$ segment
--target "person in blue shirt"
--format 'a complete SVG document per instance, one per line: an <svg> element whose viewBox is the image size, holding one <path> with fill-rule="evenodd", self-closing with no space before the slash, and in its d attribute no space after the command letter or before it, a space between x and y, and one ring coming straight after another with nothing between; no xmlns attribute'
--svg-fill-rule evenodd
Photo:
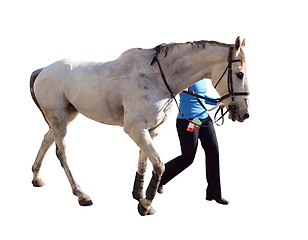
<svg viewBox="0 0 308 240"><path fill-rule="evenodd" d="M199 103L195 97L184 93L180 93L180 104L179 108L182 113L178 113L176 125L182 153L183 154L166 163L165 168L158 191L159 193L163 193L163 185L165 185L171 180L193 163L197 149L198 143L198 139L200 139L201 145L204 150L206 159L206 177L208 184L206 192L206 200L215 200L217 203L227 205L229 202L222 198L221 193L220 175L219 166L219 152L217 139L212 119L207 112ZM207 88L205 80L201 80L187 89L199 95L209 97L206 96ZM189 122L182 115L191 120L197 117L202 123L203 127L198 127L192 131L187 129ZM200 100L201 102L207 104L216 105L213 103L200 98Z"/></svg>

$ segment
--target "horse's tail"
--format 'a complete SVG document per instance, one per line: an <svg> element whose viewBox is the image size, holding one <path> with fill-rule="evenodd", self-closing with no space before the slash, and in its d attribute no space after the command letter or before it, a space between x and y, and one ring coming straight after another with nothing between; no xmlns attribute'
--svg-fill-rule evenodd
<svg viewBox="0 0 308 240"><path fill-rule="evenodd" d="M34 83L36 79L41 72L44 68L40 68L42 69L38 69L34 71L31 75L30 80L30 90L32 98L35 103L43 115L44 118L48 125L49 125L49 124L39 104L36 97L34 90Z"/></svg>

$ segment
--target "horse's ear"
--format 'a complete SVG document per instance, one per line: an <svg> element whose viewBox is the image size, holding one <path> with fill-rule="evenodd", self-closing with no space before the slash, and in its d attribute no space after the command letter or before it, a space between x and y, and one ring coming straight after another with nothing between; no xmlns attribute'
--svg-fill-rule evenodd
<svg viewBox="0 0 308 240"><path fill-rule="evenodd" d="M237 38L235 42L233 53L233 56L238 56L239 51L241 46L241 42L240 37L237 37Z"/></svg>
<svg viewBox="0 0 308 240"><path fill-rule="evenodd" d="M244 48L245 46L245 40L244 38L241 44L241 47Z"/></svg>

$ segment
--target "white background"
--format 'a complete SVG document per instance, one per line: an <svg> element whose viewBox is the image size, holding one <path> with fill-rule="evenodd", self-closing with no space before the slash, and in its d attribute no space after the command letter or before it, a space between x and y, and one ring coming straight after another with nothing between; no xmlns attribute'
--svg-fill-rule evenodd
<svg viewBox="0 0 308 240"><path fill-rule="evenodd" d="M305 1L165 1L117 1L76 1L9 0L0 2L0 104L1 108L0 209L0 239L83 239L240 239L307 239L307 185L308 181L306 148L307 136L307 113L305 104L307 84L307 60L308 56L307 37L307 9ZM70 166L80 186L92 198L94 205L90 207L81 207L72 193L67 178L56 157L54 145L48 152L42 166L41 175L46 185L42 188L34 188L31 183L32 175L31 168L43 137L48 128L41 114L31 99L29 88L29 77L33 71L62 58L102 61L114 60L123 52L133 47L152 48L162 43L210 40L233 43L238 35L247 39L245 49L250 90L250 119L242 123L234 123L228 120L223 127L216 128L221 154L221 176L223 197L230 201L228 207L204 200L206 187L204 155L200 146L193 165L167 185L163 195L156 195L153 205L157 212L154 216L140 217L137 211L137 202L130 196L137 166L138 148L120 128L100 124L80 116L69 126L67 140L67 153ZM156 145L165 163L180 154L179 144L175 127L176 111L175 107L171 117L162 129ZM209 95L214 97L216 93L210 86ZM149 166L148 177L151 171Z"/></svg>

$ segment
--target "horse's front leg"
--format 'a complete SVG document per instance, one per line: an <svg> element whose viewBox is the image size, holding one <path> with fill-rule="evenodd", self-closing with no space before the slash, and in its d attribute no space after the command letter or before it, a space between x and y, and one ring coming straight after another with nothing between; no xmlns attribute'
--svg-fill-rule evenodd
<svg viewBox="0 0 308 240"><path fill-rule="evenodd" d="M160 181L162 175L164 171L164 165L154 147L153 144L152 138L147 128L145 123L137 124L135 120L132 124L126 124L124 127L125 132L130 136L141 149L138 166L138 170L135 181L134 188L137 188L135 191L137 197L135 199L140 198L138 208L140 215L144 216L148 214L152 214L155 212L152 206L152 202L156 194ZM153 173L152 178L148 187L146 191L146 198L143 198L143 194L138 195L138 189L143 183L143 178L146 166L144 163L145 156L147 156L151 162L153 166Z"/></svg>
<svg viewBox="0 0 308 240"><path fill-rule="evenodd" d="M138 170L136 173L136 175L134 183L133 190L132 195L133 193L133 198L137 200L138 201L144 197L143 193L144 179L145 174L147 165L147 157L145 153L141 150L139 152L138 166Z"/></svg>
<svg viewBox="0 0 308 240"><path fill-rule="evenodd" d="M148 159L145 153L141 150L140 150L138 162L138 170L136 173L133 189L132 195L134 196L132 197L138 201L139 201L144 198L143 190L144 182L144 178L146 170L147 165L147 161ZM155 213L155 211L152 206L146 215L151 215Z"/></svg>

